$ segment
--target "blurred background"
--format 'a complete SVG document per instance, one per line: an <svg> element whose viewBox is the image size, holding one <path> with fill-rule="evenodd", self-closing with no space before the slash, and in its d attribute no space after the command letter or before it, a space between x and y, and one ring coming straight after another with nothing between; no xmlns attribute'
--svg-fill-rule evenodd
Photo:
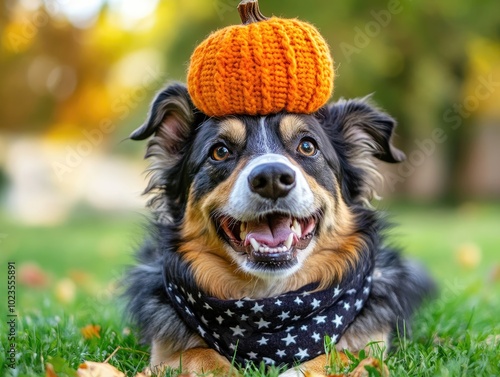
<svg viewBox="0 0 500 377"><path fill-rule="evenodd" d="M236 0L2 0L0 7L0 261L16 259L22 265L21 284L53 288L61 300L73 300L79 286L91 293L120 273L122 264L130 263L132 250L141 241L145 199L140 195L145 185L144 144L127 140L128 135L144 121L153 94L171 80L183 81L191 51L213 30L239 22ZM383 207L389 207L402 227L397 240L424 261L438 277L451 278L457 269L469 269L498 280L497 255L500 239L500 5L497 0L474 2L463 0L389 0L328 2L323 0L260 0L263 14L304 19L316 25L330 44L337 70L333 99L365 96L373 92L373 99L399 121L396 145L407 153L408 161L397 166L381 166L386 176Z"/></svg>

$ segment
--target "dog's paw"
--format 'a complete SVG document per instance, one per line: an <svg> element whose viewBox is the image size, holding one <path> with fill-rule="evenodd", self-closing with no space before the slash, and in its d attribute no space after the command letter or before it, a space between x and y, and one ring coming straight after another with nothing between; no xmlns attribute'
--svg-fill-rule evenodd
<svg viewBox="0 0 500 377"><path fill-rule="evenodd" d="M355 369L350 372L346 374L328 374L325 372L322 373L314 370L308 369L307 366L299 366L288 370L279 375L279 377L370 377L370 370L376 370L383 377L389 377L390 375L389 371L386 365L381 363L379 359L372 358L368 358L363 360L357 365Z"/></svg>
<svg viewBox="0 0 500 377"><path fill-rule="evenodd" d="M347 375L349 377L366 377L370 376L370 369L378 371L382 377L389 377L390 373L386 365L381 363L379 359L373 358L369 358L362 360L359 364L352 372Z"/></svg>
<svg viewBox="0 0 500 377"><path fill-rule="evenodd" d="M291 369L290 369L280 374L279 377L303 377L304 375L304 373L298 368L300 367L296 367ZM313 377L312 375L311 377Z"/></svg>

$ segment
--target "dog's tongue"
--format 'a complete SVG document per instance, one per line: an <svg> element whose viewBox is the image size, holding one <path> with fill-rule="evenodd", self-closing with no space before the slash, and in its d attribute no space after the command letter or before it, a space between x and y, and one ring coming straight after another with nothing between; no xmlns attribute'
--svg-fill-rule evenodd
<svg viewBox="0 0 500 377"><path fill-rule="evenodd" d="M249 243L249 239L253 238L261 244L264 244L271 247L275 247L285 242L292 231L291 230L291 218L287 216L270 216L259 222L247 222L247 234L245 243Z"/></svg>

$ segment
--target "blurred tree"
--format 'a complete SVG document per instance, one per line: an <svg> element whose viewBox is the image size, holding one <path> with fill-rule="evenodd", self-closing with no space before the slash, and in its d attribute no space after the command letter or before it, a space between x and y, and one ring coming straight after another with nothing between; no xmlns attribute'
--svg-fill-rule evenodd
<svg viewBox="0 0 500 377"><path fill-rule="evenodd" d="M133 19L134 11L129 9L128 18L120 16L120 11L140 3L117 0L100 0L96 18L84 25L75 25L55 0L6 1L1 4L0 27L2 38L0 65L0 110L1 128L16 131L49 133L54 136L81 136L81 129L93 129L103 123L131 123L129 130L141 121L153 92L169 80L184 81L188 59L195 46L214 29L240 22L236 9L239 0L173 0L141 3L153 4L153 11ZM431 157L442 160L445 169L435 171L443 183L437 192L448 199L458 195L457 175L462 161L460 157L469 142L469 130L487 111L498 125L500 116L490 109L498 107L498 88L493 85L488 99L478 99L474 91L486 81L500 81L500 14L497 0L483 0L476 3L464 0L421 1L395 0L352 1L329 3L322 0L294 1L260 0L263 14L287 17L299 17L316 25L330 44L338 72L334 98L364 96L374 92L374 100L396 117L400 123L398 143L410 154L420 148L418 142L431 137L435 129L442 128L447 142L439 144L439 153ZM420 175L403 176L399 172L398 189L413 185ZM476 107L472 102L471 96L481 103ZM468 105L471 111L460 110Z"/></svg>

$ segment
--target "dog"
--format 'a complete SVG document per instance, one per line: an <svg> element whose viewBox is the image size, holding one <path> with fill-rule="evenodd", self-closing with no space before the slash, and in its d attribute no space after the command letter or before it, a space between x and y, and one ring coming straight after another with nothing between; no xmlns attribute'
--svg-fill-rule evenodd
<svg viewBox="0 0 500 377"><path fill-rule="evenodd" d="M229 371L233 364L243 366L249 362L289 367L299 365L300 370L323 374L328 363L324 348L324 338L327 334L338 351L360 352L371 342L383 342L388 348L394 336L410 330L409 321L414 311L433 290L432 280L418 264L402 258L399 251L386 245L384 233L388 226L382 215L370 205L380 176L375 159L396 164L406 157L392 142L396 121L371 103L370 98L336 101L309 115L282 113L265 116L236 115L218 118L207 116L194 107L186 86L173 82L154 99L146 122L130 135L133 140L149 139L146 157L151 159L150 180L145 192L152 195L149 205L153 214L148 239L138 253L138 263L126 275L128 311L138 327L142 341L151 345L151 366L181 367L185 372Z"/></svg>

